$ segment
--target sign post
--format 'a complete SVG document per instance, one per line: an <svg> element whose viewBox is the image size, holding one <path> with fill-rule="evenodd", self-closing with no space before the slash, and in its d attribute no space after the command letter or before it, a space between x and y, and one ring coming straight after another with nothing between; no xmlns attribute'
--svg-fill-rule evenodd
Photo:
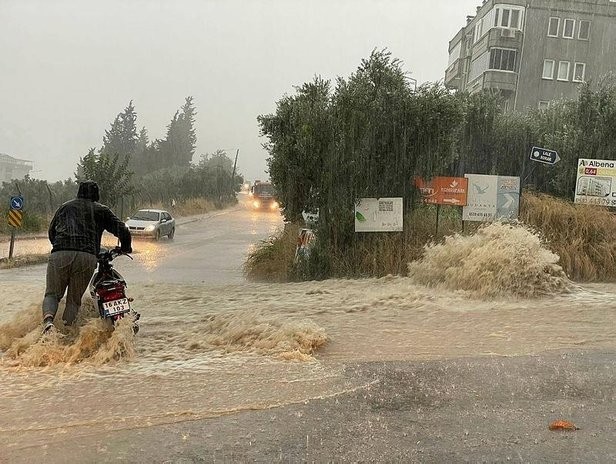
<svg viewBox="0 0 616 464"><path fill-rule="evenodd" d="M10 260L13 258L15 238L16 229L21 227L23 222L23 212L24 200L23 196L19 195L20 196L14 196L10 198L9 206L10 208L7 217L8 223L11 228L11 234L8 260Z"/></svg>
<svg viewBox="0 0 616 464"><path fill-rule="evenodd" d="M422 197L422 201L427 204L436 204L436 221L435 236L438 236L441 205L446 205L463 207L467 204L468 186L468 179L457 177L445 177L437 176L427 181L417 176L414 180L414 184L419 190Z"/></svg>
<svg viewBox="0 0 616 464"><path fill-rule="evenodd" d="M531 150L530 157L531 160L536 162L545 164L553 166L561 160L560 156L556 151L538 147L533 146Z"/></svg>

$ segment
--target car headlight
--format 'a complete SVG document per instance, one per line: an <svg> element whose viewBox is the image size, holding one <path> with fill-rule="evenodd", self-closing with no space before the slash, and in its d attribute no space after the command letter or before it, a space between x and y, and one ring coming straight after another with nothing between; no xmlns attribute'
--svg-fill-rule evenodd
<svg viewBox="0 0 616 464"><path fill-rule="evenodd" d="M277 209L279 207L279 203L275 201L271 204L271 208L273 209Z"/></svg>
<svg viewBox="0 0 616 464"><path fill-rule="evenodd" d="M154 231L156 227L155 225L150 225L146 227L145 230L149 232Z"/></svg>
<svg viewBox="0 0 616 464"><path fill-rule="evenodd" d="M254 201L253 204L254 208L259 208L260 206L260 202L256 201Z"/></svg>

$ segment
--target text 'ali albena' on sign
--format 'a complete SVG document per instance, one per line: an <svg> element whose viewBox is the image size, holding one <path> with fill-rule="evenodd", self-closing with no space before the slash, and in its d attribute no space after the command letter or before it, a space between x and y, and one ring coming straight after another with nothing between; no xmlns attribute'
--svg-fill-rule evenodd
<svg viewBox="0 0 616 464"><path fill-rule="evenodd" d="M468 183L468 179L461 177L435 177L427 181L419 177L415 177L414 181L415 185L420 191L424 202L428 204L466 206L467 202Z"/></svg>

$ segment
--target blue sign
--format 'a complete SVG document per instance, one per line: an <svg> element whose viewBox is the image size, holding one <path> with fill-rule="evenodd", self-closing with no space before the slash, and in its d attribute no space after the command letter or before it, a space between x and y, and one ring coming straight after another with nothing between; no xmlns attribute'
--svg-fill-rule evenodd
<svg viewBox="0 0 616 464"><path fill-rule="evenodd" d="M14 210L20 211L23 209L24 205L24 200L23 196L12 196L10 200L10 208Z"/></svg>
<svg viewBox="0 0 616 464"><path fill-rule="evenodd" d="M555 165L561 159L556 151L542 148L538 147L532 147L530 159L537 162L550 165Z"/></svg>

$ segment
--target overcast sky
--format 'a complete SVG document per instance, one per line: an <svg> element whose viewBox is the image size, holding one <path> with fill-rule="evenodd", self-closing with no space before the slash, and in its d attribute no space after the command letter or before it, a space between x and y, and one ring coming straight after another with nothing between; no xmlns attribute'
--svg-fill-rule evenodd
<svg viewBox="0 0 616 464"><path fill-rule="evenodd" d="M317 74L332 80L337 76L347 77L374 48L388 48L418 82L442 80L447 63L448 42L464 24L466 15L473 14L479 0L121 0L0 0L0 153L35 161L34 177L56 180L71 177L77 162L92 147L101 147L103 132L132 98L136 107L139 127L146 126L151 140L164 137L166 125L188 95L193 95L198 112L196 124L198 144L195 158L222 147L233 153L240 148L239 167L247 179L266 178L266 153L261 147L256 116L274 111L276 100Z"/></svg>

